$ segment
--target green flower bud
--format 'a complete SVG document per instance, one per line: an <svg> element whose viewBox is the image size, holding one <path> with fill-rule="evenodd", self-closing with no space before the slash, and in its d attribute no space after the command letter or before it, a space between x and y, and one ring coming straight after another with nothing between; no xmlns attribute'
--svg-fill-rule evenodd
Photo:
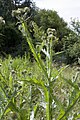
<svg viewBox="0 0 80 120"><path fill-rule="evenodd" d="M1 15L0 18L0 23L1 25L6 23L5 22L5 21Z"/></svg>
<svg viewBox="0 0 80 120"><path fill-rule="evenodd" d="M0 64L0 68L2 66L1 62Z"/></svg>
<svg viewBox="0 0 80 120"><path fill-rule="evenodd" d="M51 28L48 28L47 30L47 34L49 35L53 34L51 35L56 35L56 30Z"/></svg>
<svg viewBox="0 0 80 120"><path fill-rule="evenodd" d="M10 60L10 64L12 64L13 60Z"/></svg>
<svg viewBox="0 0 80 120"><path fill-rule="evenodd" d="M23 75L27 73L26 72L28 71L24 70L22 72Z"/></svg>
<svg viewBox="0 0 80 120"><path fill-rule="evenodd" d="M14 70L12 70L11 73L14 74L17 72Z"/></svg>

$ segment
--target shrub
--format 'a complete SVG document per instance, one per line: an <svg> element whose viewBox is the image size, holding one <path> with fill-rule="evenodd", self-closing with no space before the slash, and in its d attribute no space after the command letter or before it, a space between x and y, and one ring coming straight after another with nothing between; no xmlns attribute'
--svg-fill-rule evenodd
<svg viewBox="0 0 80 120"><path fill-rule="evenodd" d="M63 47L66 55L67 61L67 63L72 63L77 61L77 59L80 55L80 38L77 34L73 32L74 33L69 34L69 36L64 37L63 42L64 40L64 47Z"/></svg>
<svg viewBox="0 0 80 120"><path fill-rule="evenodd" d="M0 30L0 33L3 35L0 35L0 48L1 54L3 52L7 54L11 54L12 56L21 55L25 53L25 51L29 50L28 49L27 43L25 42L25 38L23 37L21 32L16 28L18 27L14 25L16 24L8 24L10 25L5 24Z"/></svg>

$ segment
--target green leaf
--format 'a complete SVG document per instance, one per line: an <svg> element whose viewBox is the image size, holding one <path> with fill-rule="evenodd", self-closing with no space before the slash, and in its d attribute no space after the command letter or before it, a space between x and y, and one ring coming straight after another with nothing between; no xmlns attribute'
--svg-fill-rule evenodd
<svg viewBox="0 0 80 120"><path fill-rule="evenodd" d="M30 78L30 77L26 79L17 80L20 81L24 81L26 85L28 83L37 85L44 89L45 87L44 81L40 80L38 80L35 78Z"/></svg>
<svg viewBox="0 0 80 120"><path fill-rule="evenodd" d="M72 109L76 103L80 98L80 91L79 91L76 96L75 98L72 102L68 107L66 111L64 111L66 112L61 115L63 116L60 115L57 120L62 120Z"/></svg>
<svg viewBox="0 0 80 120"><path fill-rule="evenodd" d="M59 55L65 52L63 51L59 52L57 52L52 56L55 57L57 55Z"/></svg>
<svg viewBox="0 0 80 120"><path fill-rule="evenodd" d="M74 117L73 120L79 120L80 118L80 113Z"/></svg>
<svg viewBox="0 0 80 120"><path fill-rule="evenodd" d="M8 107L5 111L4 115L5 115L11 111L10 107L9 109Z"/></svg>
<svg viewBox="0 0 80 120"><path fill-rule="evenodd" d="M10 72L9 79L9 86L12 91L13 85L13 81L12 74Z"/></svg>
<svg viewBox="0 0 80 120"><path fill-rule="evenodd" d="M30 113L30 120L34 120L36 117L39 107L39 101L33 108Z"/></svg>
<svg viewBox="0 0 80 120"><path fill-rule="evenodd" d="M79 91L79 88L77 84L72 82L69 78L69 80L63 77L61 78L67 83L74 88L75 88L75 90Z"/></svg>
<svg viewBox="0 0 80 120"><path fill-rule="evenodd" d="M8 108L10 101L7 104L0 118L2 120L3 117L4 117L4 115L6 115L8 111L10 109ZM7 112L6 112L7 111ZM6 114L5 114L6 113Z"/></svg>
<svg viewBox="0 0 80 120"><path fill-rule="evenodd" d="M28 31L26 23L24 23L26 22L22 23L22 29L23 27L24 34L26 37L26 39L33 54L35 59L36 59L37 62L39 67L41 68L44 73L46 78L48 78L47 72L43 63L40 57L40 54L37 54L33 44L32 41L32 39L31 39L29 31Z"/></svg>
<svg viewBox="0 0 80 120"><path fill-rule="evenodd" d="M10 100L8 107L12 110L10 111L14 111L18 113L19 111L17 107L16 108L16 104L11 101Z"/></svg>

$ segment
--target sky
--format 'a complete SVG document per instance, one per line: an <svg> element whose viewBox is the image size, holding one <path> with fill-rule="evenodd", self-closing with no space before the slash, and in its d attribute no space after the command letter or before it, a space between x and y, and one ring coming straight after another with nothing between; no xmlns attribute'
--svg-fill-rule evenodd
<svg viewBox="0 0 80 120"><path fill-rule="evenodd" d="M80 0L33 0L36 4L36 6L42 9L45 9L43 8L57 11L58 15L63 18L66 22L70 23L72 17L74 19L75 18L80 20Z"/></svg>

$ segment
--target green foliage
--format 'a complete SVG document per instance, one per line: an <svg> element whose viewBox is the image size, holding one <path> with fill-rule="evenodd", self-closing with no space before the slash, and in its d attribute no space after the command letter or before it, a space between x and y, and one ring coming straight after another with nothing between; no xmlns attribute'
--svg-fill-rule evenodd
<svg viewBox="0 0 80 120"><path fill-rule="evenodd" d="M3 18L7 21L10 20L11 21L12 20L12 16L11 15L12 9L14 9L13 1L11 0L0 0L0 15L4 17Z"/></svg>
<svg viewBox="0 0 80 120"><path fill-rule="evenodd" d="M13 24L6 25L5 23L4 28L3 26L0 30L1 35L2 34L0 37L0 46L1 44L0 49L1 53L2 51L6 53L7 54L13 54L14 55L15 54L16 55L21 53L22 47L22 45L26 42L22 42L24 41L24 37L23 39L21 32L16 28L17 27Z"/></svg>
<svg viewBox="0 0 80 120"><path fill-rule="evenodd" d="M63 47L66 54L67 59L67 63L77 62L75 61L77 61L79 56L80 56L80 38L79 27L79 23L80 25L79 21L75 22L76 21L72 21L72 25L73 31L67 36L63 38L64 43L63 41L64 45L64 47Z"/></svg>
<svg viewBox="0 0 80 120"><path fill-rule="evenodd" d="M5 19L5 22L7 27L9 25L9 28L11 24L14 24L12 27L14 27L12 29L15 29L13 30L13 35L12 36L14 36L14 37L9 36L8 32L5 33L3 32L3 35L8 34L8 35L6 35L7 38L8 39L4 38L1 36L1 38L0 38L1 40L0 40L1 42L0 43L1 43L1 45L3 47L4 44L4 49L2 49L4 53L5 51L4 49L6 49L7 50L8 48L6 48L5 44L6 45L7 42L7 46L10 46L10 49L12 49L12 50L8 50L9 52L7 52L12 54L12 52L14 51L14 48L11 48L12 47L12 45L10 46L11 43L10 43L10 41L13 43L12 41L13 41L13 38L14 38L14 42L15 42L17 48L18 48L17 46L17 41L19 43L21 41L18 39L18 36L21 37L22 45L23 47L21 48L20 44L19 44L19 50L20 50L20 52L19 51L17 51L18 49L15 49L17 51L17 53L22 55L26 51L28 52L27 50L28 50L28 48L25 42L24 42L24 40L22 40L22 36L20 36L20 34L18 34L18 33L21 33L17 30L17 27L15 27L16 26L16 23L15 22L17 21L16 18L12 16L11 12L12 13L12 11L13 11L19 7L18 11L17 12L21 12L19 11L20 10L20 8L23 8L25 6L26 8L29 7L29 9L28 9L29 11L28 12L26 11L25 16L26 18L29 17L29 19L28 19L28 27L30 30L33 41L34 42L34 46L37 43L37 37L39 38L37 34L35 38L35 34L33 29L33 26L31 22L31 20L34 20L34 22L38 25L37 27L39 27L40 29L39 31L41 31L41 33L39 32L38 34L42 34L45 33L45 32L48 28L56 29L56 37L58 37L59 39L56 39L55 42L53 43L53 48L55 52L62 51L63 48L63 44L64 44L62 40L63 37L64 37L65 35L68 35L70 31L69 28L67 28L67 23L66 22L65 23L63 19L59 17L59 16L56 11L52 11L52 10L46 10L44 9L44 10L40 10L35 7L35 4L31 0L24 0L23 2L22 0L14 0L12 1L12 0L5 0L5 1L4 0L0 1L0 5L1 7L0 7L0 12L2 17L3 16L4 19ZM24 14L24 11L23 11L23 14ZM19 24L19 21L18 21L18 24ZM2 29L5 29L5 28L2 28ZM17 35L16 35L16 32L17 32ZM14 32L15 30L16 32ZM23 52L21 52L22 50ZM12 34L12 33L9 33ZM3 39L6 39L6 40ZM16 43L15 40L16 40ZM20 17L18 16L18 17ZM10 30L8 29L8 30ZM2 30L2 31L4 31ZM38 32L36 31L36 32ZM15 35L14 34L15 33ZM17 35L19 35L17 36ZM41 35L41 36L43 36ZM5 41L5 43L4 42ZM13 45L15 45L13 44ZM27 47L27 49L26 48ZM10 25L9 25L10 24ZM36 28L37 29L37 28ZM2 34L2 33L1 34ZM9 40L8 40L9 39ZM16 39L17 39L17 40ZM39 39L38 40L39 40ZM9 45L8 45L9 44ZM21 50L20 49L21 49Z"/></svg>
<svg viewBox="0 0 80 120"><path fill-rule="evenodd" d="M17 25L18 27L19 22L16 26L16 21L17 21L15 17L12 16L12 10L14 10L18 8L19 7L24 8L22 7L27 6L31 9L29 9L29 13L26 16L26 17L31 15L32 12L31 12L33 9L32 1L28 0L23 1L21 0L0 0L0 17L1 15L0 20L0 55L3 55L4 52L5 56L7 54L11 54L12 56L21 55L21 56L24 55L25 52L28 53L29 49L26 42L25 43L25 38L23 37L21 32L19 31ZM5 26L4 24L5 22Z"/></svg>
<svg viewBox="0 0 80 120"><path fill-rule="evenodd" d="M24 100L24 96L22 99L22 94L24 94L26 94L28 89L27 85L24 87L25 91L24 93L22 92L24 91L23 88L24 84L23 86L23 82L20 82L20 83L16 80L21 79L25 76L26 78L26 73L27 72L23 73L25 69L26 72L26 65L27 67L27 71L28 69L27 73L29 71L28 66L29 68L28 59L27 61L26 56L24 60L20 60L22 59L20 58L18 58L13 61L13 60L10 56L7 61L6 59L3 63L2 61L2 65L0 69L0 83L1 81L0 87L1 91L0 92L2 93L1 100L3 97L5 101L0 101L1 102L3 102L3 106L1 107L0 105L1 109L0 114L0 119L2 119L7 120L8 118L13 119L20 119L27 120L25 119L29 117L25 115L27 114L25 112L29 113L28 112L30 111L27 111L27 107L29 106L25 106L23 109L23 107L25 103L25 102L26 98ZM10 116L8 116L8 113L10 113ZM23 110L24 112L24 118L23 115ZM26 101L27 102L28 102L30 101ZM24 61L22 62L20 61ZM22 65L20 64L22 63ZM24 63L24 67L23 65Z"/></svg>
<svg viewBox="0 0 80 120"><path fill-rule="evenodd" d="M28 7L32 9L33 8L32 5L32 1L30 0L23 0L25 1L19 0L0 0L0 16L3 16L6 21L6 22L11 21L13 21L12 15L10 14L12 14L12 10L16 9L16 8L20 7L24 8L22 7Z"/></svg>
<svg viewBox="0 0 80 120"><path fill-rule="evenodd" d="M48 88L45 75L39 66L36 62L31 63L29 57L28 59L25 55L23 58L18 57L14 59L13 60L11 56L9 56L8 59L3 59L5 60L0 59L0 103L0 119L3 120L9 120L7 119L16 120L29 120L33 118L33 117L37 120L42 119L46 120L46 114L48 115L48 110L45 114L45 107L47 104L47 100L46 102L44 101L48 99L48 95L47 92ZM70 72L68 73L68 69L70 69L71 72L73 70L72 68L67 68L63 67L58 70L54 67L51 71L51 76L50 94L53 100L51 106L52 106L52 110L50 112L52 119L61 120L59 119L64 120L66 115L66 119L69 119L69 117L73 117L75 119L80 118L79 116L79 112L80 108L79 109L80 99L80 93L79 88L77 82L78 82L75 75L75 71L74 74L75 77L73 81L69 79L69 74L67 79L66 75L67 76ZM63 70L63 74L62 72Z"/></svg>
<svg viewBox="0 0 80 120"><path fill-rule="evenodd" d="M26 84L26 83L30 83L30 95L33 95L32 94L33 89L33 85L37 85L39 91L40 91L42 99L40 97L40 101L37 100L37 104L38 104L40 108L40 104L42 106L45 112L45 116L40 116L40 120L41 119L53 120L51 119L61 120L68 119L71 115L72 114L71 111L74 106L80 99L80 93L78 85L74 82L74 83L70 80L64 79L62 76L62 80L60 76L62 72L66 67L61 67L59 71L55 70L52 75L52 42L53 38L56 39L55 34L55 33L54 29L49 28L47 31L47 36L46 41L45 48L42 47L44 47L44 43L43 41L41 45L38 46L42 49L37 50L34 46L32 42L31 35L30 37L30 32L28 30L27 23L22 19L20 19L21 24L20 29L23 34L26 38L26 42L27 41L30 48L36 61L39 68L40 72L42 72L44 76L44 79L41 79L41 77L38 79L35 78L35 76L32 76L26 80L20 80ZM31 116L30 114L30 119L32 119L36 118L37 116L35 118L34 108L34 107L31 107L34 105L31 98L33 97L31 96L30 99L31 103L30 110ZM40 52L42 51L46 56L46 62L42 61ZM59 93L60 95L59 90L57 93L56 91L60 86L61 93L64 93L64 96L62 97L60 102L59 100L60 98ZM75 93L75 98L73 98L71 102L68 101L70 97L71 98L72 98L72 94L73 92L72 88L74 88L76 92ZM63 81L70 85L71 88L69 88L68 85L65 91L64 89L63 89L65 85L63 85ZM56 109L56 111L54 115L53 114L54 109ZM58 85L59 79L60 81L59 87ZM65 103L63 104L61 104L61 101L63 102ZM54 102L56 107L53 106ZM70 90L66 92L66 90L68 90ZM68 92L68 96L66 96L67 94ZM73 113L72 118L74 115ZM36 104L35 106L36 109ZM62 81L62 83L60 82ZM56 82L56 86L55 84ZM55 54L54 55L55 57ZM70 96L71 94L71 97Z"/></svg>
<svg viewBox="0 0 80 120"><path fill-rule="evenodd" d="M73 31L79 35L80 35L80 21L77 19L72 19L71 21L72 29Z"/></svg>
<svg viewBox="0 0 80 120"><path fill-rule="evenodd" d="M34 20L36 22L38 26L43 28L44 31L48 29L48 28L52 28L56 30L57 32L57 37L61 38L59 39L64 38L62 37L66 34L68 34L69 30L67 27L67 23L61 18L59 16L56 11L42 9L41 11L40 9L35 11Z"/></svg>
<svg viewBox="0 0 80 120"><path fill-rule="evenodd" d="M80 55L80 42L78 43L73 44L73 46L70 46L69 49L68 48L66 52L67 58L69 63L76 62L77 61L78 63L78 58Z"/></svg>
<svg viewBox="0 0 80 120"><path fill-rule="evenodd" d="M34 37L38 39L39 38L37 45L33 43L30 30L28 26L28 24L25 12L25 8L23 9L19 9L13 12L16 18L16 14L20 23L19 28L25 38L34 57L34 60L31 64L30 59L25 56L21 58L18 58L18 57L14 59L10 56L9 55L8 59L3 59L5 60L0 59L0 95L1 99L0 104L0 119L3 120L7 120L11 119L18 120L34 120L34 119L38 120L42 119L46 120L50 120L54 119L59 120L66 120L71 118L75 120L76 119L80 118L79 111L80 113L79 103L80 105L80 87L77 81L78 76L80 72L80 70L73 79L69 79L62 74L62 72L68 68L68 66L63 66L59 68L53 66L52 56L56 57L54 56L61 54L61 52L55 53L53 55L53 42L57 41L55 29L49 28L47 30L44 37L44 41L43 38L42 40L44 31L40 31L34 22L32 22L34 33ZM45 60L41 59L41 52L46 56ZM39 32L38 36L35 34Z"/></svg>
<svg viewBox="0 0 80 120"><path fill-rule="evenodd" d="M56 11L42 9L42 10L39 9L35 11L34 18L33 19L39 27L40 27L45 31L49 28L55 29L56 31L56 37L60 38L58 39L59 40L55 42L54 47L55 52L61 51L63 47L63 43L64 44L62 40L63 37L68 35L71 31L67 26L67 23L61 18L59 16Z"/></svg>
<svg viewBox="0 0 80 120"><path fill-rule="evenodd" d="M36 11L36 13L34 17L34 21L36 22L39 27L41 27L42 26L44 30L48 30L46 29L49 28L59 29L59 25L61 28L61 26L65 27L67 25L63 20L63 19L59 17L56 11L48 10L42 9L44 10L40 10Z"/></svg>

